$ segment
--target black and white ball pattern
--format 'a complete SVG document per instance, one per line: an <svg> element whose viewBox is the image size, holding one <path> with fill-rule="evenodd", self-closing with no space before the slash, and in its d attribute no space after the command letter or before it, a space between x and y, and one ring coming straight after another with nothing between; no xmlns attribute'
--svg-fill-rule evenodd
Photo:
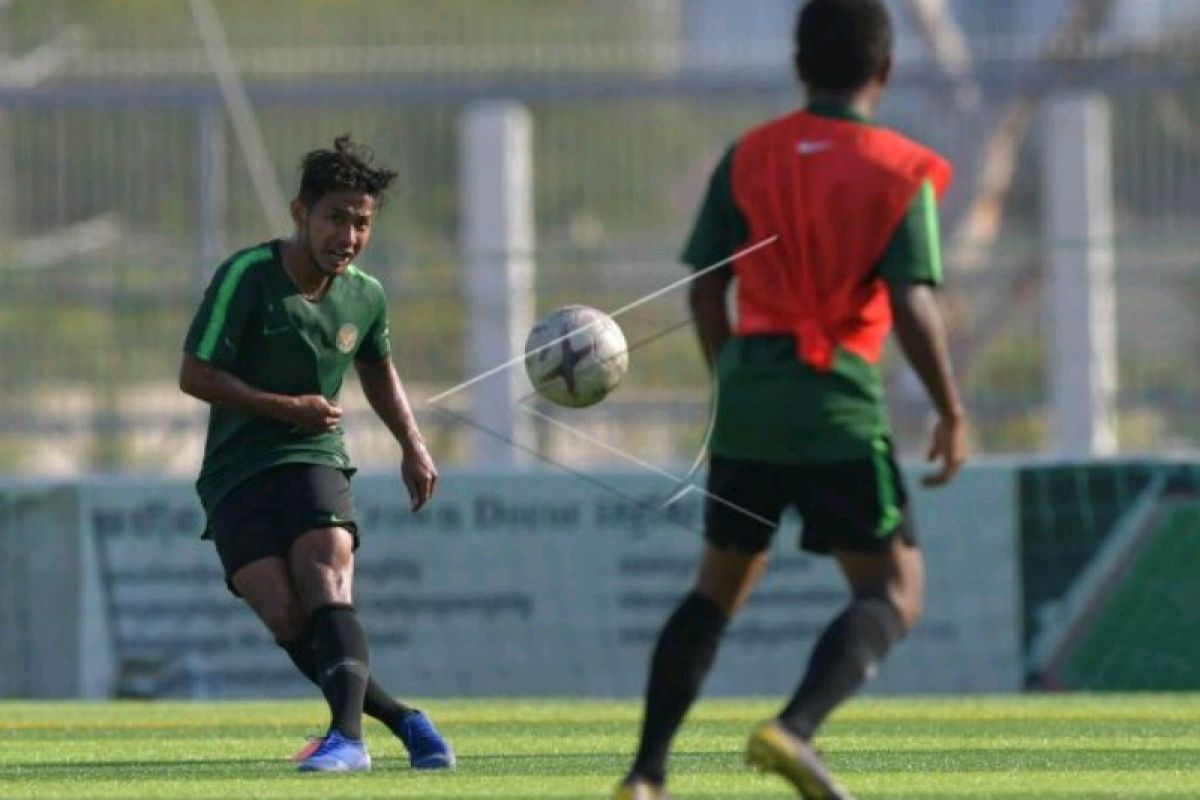
<svg viewBox="0 0 1200 800"><path fill-rule="evenodd" d="M538 322L529 333L525 345L525 364L528 377L539 394L557 404L577 409L597 403L613 391L622 379L628 367L628 348L623 332L614 320L603 312L589 306L571 305L557 309Z"/></svg>

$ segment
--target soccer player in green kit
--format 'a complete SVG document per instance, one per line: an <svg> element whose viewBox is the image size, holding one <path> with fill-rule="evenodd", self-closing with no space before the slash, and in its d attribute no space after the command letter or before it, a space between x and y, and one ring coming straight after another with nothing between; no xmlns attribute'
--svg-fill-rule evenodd
<svg viewBox="0 0 1200 800"><path fill-rule="evenodd" d="M796 32L796 67L809 101L804 109L761 124L738 139L717 167L682 260L697 271L741 253L729 266L697 276L690 293L694 323L718 387L708 484L705 525L706 550L693 589L666 622L653 653L639 747L631 769L615 793L616 800L663 800L669 745L700 690L729 620L746 600L766 567L767 553L783 508L794 506L803 520L802 549L834 557L850 588L850 602L822 631L796 692L777 715L753 731L746 746L748 763L786 778L806 800L847 800L851 795L829 772L811 742L823 720L875 673L891 647L918 621L923 599L924 569L891 445L878 363L891 328L936 408L937 420L928 454L941 468L923 480L929 486L950 481L966 458L965 416L951 370L942 319L932 290L942 281L935 200L950 183L951 167L933 151L871 122L892 71L891 21L881 0L809 0L800 11ZM737 317L732 325L726 311L726 292L735 276Z"/></svg>
<svg viewBox="0 0 1200 800"><path fill-rule="evenodd" d="M379 204L396 173L374 165L371 152L342 135L331 149L318 149L304 156L300 189L290 208L296 231L288 239L271 241L236 253L218 268L187 334L180 374L181 390L211 405L206 449L197 487L207 518L205 537L214 540L229 587L251 607L302 673L321 688L331 711L330 729L300 761L301 771L345 772L370 769L371 760L361 736L363 711L384 723L405 745L414 769L454 767L455 755L425 714L393 699L371 677L367 641L352 604L354 558L359 539L351 500L350 477L354 471L344 446L339 399L344 373L353 364L370 405L396 439L402 454L402 477L415 512L431 498L439 475L422 439L390 353L386 298L379 282L353 264L368 243Z"/></svg>

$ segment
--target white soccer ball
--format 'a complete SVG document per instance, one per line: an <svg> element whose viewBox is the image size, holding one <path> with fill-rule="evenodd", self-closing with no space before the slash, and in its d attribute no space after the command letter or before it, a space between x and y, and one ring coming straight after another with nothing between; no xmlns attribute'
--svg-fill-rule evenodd
<svg viewBox="0 0 1200 800"><path fill-rule="evenodd" d="M542 396L559 405L580 408L595 404L612 392L621 381L628 367L628 348L623 332L614 320L602 311L584 305L571 305L556 309L532 327L525 344L525 365L527 374L533 386Z"/></svg>

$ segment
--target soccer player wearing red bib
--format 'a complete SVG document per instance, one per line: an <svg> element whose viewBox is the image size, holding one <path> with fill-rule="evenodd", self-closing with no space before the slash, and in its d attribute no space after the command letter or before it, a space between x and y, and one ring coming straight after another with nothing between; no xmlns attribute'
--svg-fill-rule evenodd
<svg viewBox="0 0 1200 800"><path fill-rule="evenodd" d="M803 520L802 549L835 558L850 587L851 601L820 635L797 691L777 716L750 734L747 762L788 779L804 798L849 798L811 744L825 718L874 674L889 650L918 621L923 597L923 562L907 510L905 489L894 461L878 363L887 334L894 328L902 350L926 388L938 415L928 456L941 467L922 482L933 487L950 481L966 458L965 416L952 374L944 328L933 290L942 282L936 203L951 181L950 165L933 151L871 122L891 73L891 22L881 0L810 0L799 13L796 65L809 99L805 108L754 128L738 139L717 167L682 259L698 271L774 236L775 241L736 258L731 266L697 276L689 294L697 332L719 388L710 452L708 491L725 502L707 502L705 523L706 549L694 588L668 620L653 652L639 749L629 774L616 791L617 800L664 799L668 748L716 655L724 629L762 575L773 535L784 508L795 507ZM736 324L726 316L726 293L735 278Z"/></svg>

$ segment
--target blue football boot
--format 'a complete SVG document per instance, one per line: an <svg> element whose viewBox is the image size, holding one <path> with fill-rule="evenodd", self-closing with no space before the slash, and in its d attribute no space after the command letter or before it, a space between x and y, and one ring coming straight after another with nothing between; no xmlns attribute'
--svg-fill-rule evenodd
<svg viewBox="0 0 1200 800"><path fill-rule="evenodd" d="M365 771L371 769L371 759L363 741L348 739L336 730L331 730L324 738L316 749L299 763L299 771L330 772L348 772Z"/></svg>
<svg viewBox="0 0 1200 800"><path fill-rule="evenodd" d="M395 732L409 752L411 768L428 770L439 769L453 769L456 765L456 757L449 743L440 735L427 715L422 712L416 712L407 716Z"/></svg>

